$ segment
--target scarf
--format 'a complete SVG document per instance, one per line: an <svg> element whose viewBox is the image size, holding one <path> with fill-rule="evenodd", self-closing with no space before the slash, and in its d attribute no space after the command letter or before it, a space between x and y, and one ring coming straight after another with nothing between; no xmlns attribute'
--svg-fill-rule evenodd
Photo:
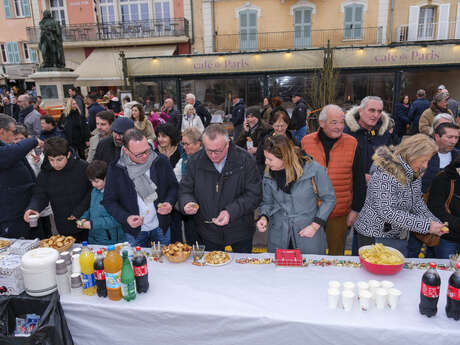
<svg viewBox="0 0 460 345"><path fill-rule="evenodd" d="M277 184L278 190L282 190L284 193L291 194L291 190L292 186L295 181L293 181L288 184L286 184L286 174L285 169L277 171L270 170L270 174Z"/></svg>
<svg viewBox="0 0 460 345"><path fill-rule="evenodd" d="M120 158L118 162L119 165L127 169L128 175L133 182L135 187L136 192L142 199L146 204L151 202L153 203L158 197L156 191L157 187L153 181L145 174L150 168L153 162L157 159L158 155L154 152L152 147L152 151L149 156L147 161L143 164L133 163L122 149L120 152Z"/></svg>

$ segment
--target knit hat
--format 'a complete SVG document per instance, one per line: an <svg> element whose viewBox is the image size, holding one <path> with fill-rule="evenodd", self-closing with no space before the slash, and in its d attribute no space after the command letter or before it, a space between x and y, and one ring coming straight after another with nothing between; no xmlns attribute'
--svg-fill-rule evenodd
<svg viewBox="0 0 460 345"><path fill-rule="evenodd" d="M111 127L113 131L119 134L123 134L129 129L134 128L134 122L130 119L126 117L119 117L113 122Z"/></svg>

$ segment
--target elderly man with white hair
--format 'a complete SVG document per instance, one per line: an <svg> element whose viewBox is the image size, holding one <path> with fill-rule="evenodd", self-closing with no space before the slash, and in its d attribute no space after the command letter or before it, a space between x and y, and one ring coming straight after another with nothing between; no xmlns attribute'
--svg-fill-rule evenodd
<svg viewBox="0 0 460 345"><path fill-rule="evenodd" d="M327 169L327 173L332 183L336 196L336 205L325 224L329 255L343 255L347 227L352 226L364 203L366 193L365 170L358 146L358 142L353 136L343 133L345 124L343 110L337 105L331 104L324 107L319 116L320 127L318 131L303 137L302 142L302 147L304 151L313 157L316 161Z"/></svg>
<svg viewBox="0 0 460 345"><path fill-rule="evenodd" d="M451 114L446 113L442 113L437 115L436 115L433 120L432 129L431 127L430 135L433 135L435 130L440 124L445 123L455 123L455 121Z"/></svg>
<svg viewBox="0 0 460 345"><path fill-rule="evenodd" d="M186 95L186 99L185 100L187 104L189 104L193 105L197 114L200 118L205 128L206 127L210 124L210 123L212 116L203 104L197 100L194 94L190 93Z"/></svg>

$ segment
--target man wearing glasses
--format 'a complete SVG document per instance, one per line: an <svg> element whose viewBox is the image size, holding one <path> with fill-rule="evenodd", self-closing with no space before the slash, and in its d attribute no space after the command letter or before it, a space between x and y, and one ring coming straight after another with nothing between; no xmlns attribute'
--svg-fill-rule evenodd
<svg viewBox="0 0 460 345"><path fill-rule="evenodd" d="M250 253L252 249L252 239L254 232L254 211L261 201L261 188L259 174L254 160L248 152L230 142L227 130L221 124L212 124L206 128L203 137L204 150L199 151L189 158L186 174L182 179L179 189L179 202L181 210L188 215L195 215L195 223L197 227L197 231L203 239L207 251L224 250L226 245L231 245L234 252Z"/></svg>
<svg viewBox="0 0 460 345"><path fill-rule="evenodd" d="M129 243L134 246L149 247L151 241L158 241L168 246L170 237L169 227L171 222L170 215L173 206L177 200L178 184L168 158L154 152L153 147L147 140L143 133L134 128L126 131L123 136L123 146L120 152L120 157L109 165L107 175L104 196L102 203L109 213L122 225Z"/></svg>

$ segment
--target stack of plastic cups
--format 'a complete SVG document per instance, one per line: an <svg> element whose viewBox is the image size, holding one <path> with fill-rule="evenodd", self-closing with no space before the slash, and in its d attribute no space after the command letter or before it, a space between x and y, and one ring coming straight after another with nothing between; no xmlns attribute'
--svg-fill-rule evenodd
<svg viewBox="0 0 460 345"><path fill-rule="evenodd" d="M70 289L71 289L70 285L70 281L67 274L67 267L66 262L62 259L60 259L56 261L56 280L58 291L60 295L66 295L71 293Z"/></svg>

